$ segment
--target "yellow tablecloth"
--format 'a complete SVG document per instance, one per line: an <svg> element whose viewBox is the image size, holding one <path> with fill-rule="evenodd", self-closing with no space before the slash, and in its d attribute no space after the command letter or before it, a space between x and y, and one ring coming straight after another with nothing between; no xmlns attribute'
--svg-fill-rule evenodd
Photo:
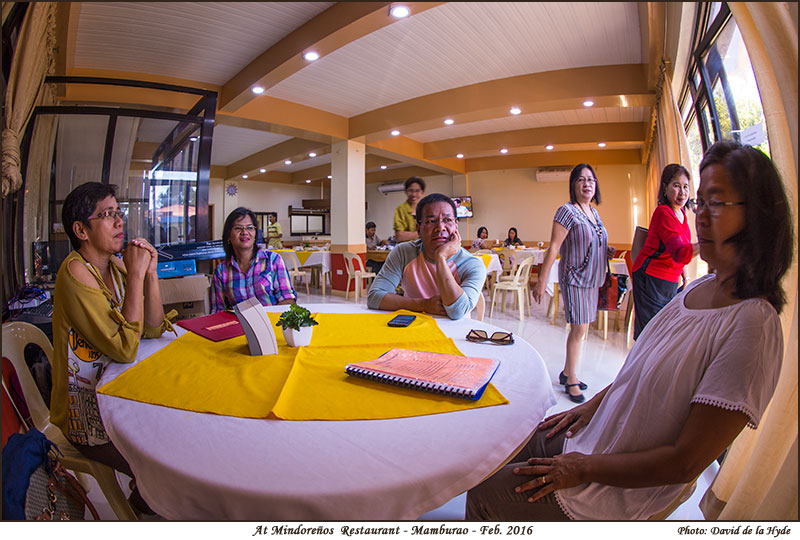
<svg viewBox="0 0 800 540"><path fill-rule="evenodd" d="M477 255L473 255L482 259L487 269L488 269L489 265L491 261L491 255L487 254L481 254Z"/></svg>
<svg viewBox="0 0 800 540"><path fill-rule="evenodd" d="M402 310L393 313L355 314L318 314L310 347L292 348L287 346L279 327L275 328L279 351L277 356L250 357L245 336L215 343L189 332L98 389L99 393L186 410L249 418L274 417L289 420L345 420L408 417L503 404L508 402L491 383L481 399L476 402L417 391L347 376L343 369L347 363L374 359L394 347L462 355L451 339L443 334L433 318L420 314L408 328L393 328L385 325L394 315L411 313ZM280 314L268 313L273 325Z"/></svg>

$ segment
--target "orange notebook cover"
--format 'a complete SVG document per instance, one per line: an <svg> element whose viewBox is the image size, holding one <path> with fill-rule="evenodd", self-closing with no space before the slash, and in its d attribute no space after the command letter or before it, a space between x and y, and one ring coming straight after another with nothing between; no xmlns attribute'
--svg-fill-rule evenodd
<svg viewBox="0 0 800 540"><path fill-rule="evenodd" d="M467 399L478 400L499 366L499 360L401 349L392 349L375 360L348 364L345 369L348 374L391 384Z"/></svg>
<svg viewBox="0 0 800 540"><path fill-rule="evenodd" d="M217 342L244 335L244 331L235 314L224 311L213 314L184 320L176 322L178 325L212 341Z"/></svg>

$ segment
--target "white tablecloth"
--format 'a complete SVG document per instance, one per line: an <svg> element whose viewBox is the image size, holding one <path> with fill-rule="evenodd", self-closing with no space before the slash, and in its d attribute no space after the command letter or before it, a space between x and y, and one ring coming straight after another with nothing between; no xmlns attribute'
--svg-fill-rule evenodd
<svg viewBox="0 0 800 540"><path fill-rule="evenodd" d="M99 394L98 401L104 424L113 441L130 464L142 494L157 513L171 520L413 520L476 485L511 457L556 400L542 357L526 342L517 337L515 345L497 346L467 342L465 337L470 328L500 330L492 325L467 319L456 321L437 319L440 327L466 355L500 358L501 365L492 381L511 403L479 409L401 419L362 421L289 421L238 418L178 410ZM137 363L176 338L171 334L156 340L143 340L136 359ZM366 308L342 304L306 305L318 312L360 312ZM111 364L102 376L101 384L108 382L134 364ZM267 310L284 311L286 306L273 306Z"/></svg>
<svg viewBox="0 0 800 540"><path fill-rule="evenodd" d="M490 256L490 261L487 267L487 274L494 274L492 273L502 274L503 269L499 257L496 253L487 254ZM474 255L479 258L482 258L482 255Z"/></svg>
<svg viewBox="0 0 800 540"><path fill-rule="evenodd" d="M300 266L305 267L309 267L321 264L323 273L330 272L331 266L331 255L330 251L313 251L305 262Z"/></svg>

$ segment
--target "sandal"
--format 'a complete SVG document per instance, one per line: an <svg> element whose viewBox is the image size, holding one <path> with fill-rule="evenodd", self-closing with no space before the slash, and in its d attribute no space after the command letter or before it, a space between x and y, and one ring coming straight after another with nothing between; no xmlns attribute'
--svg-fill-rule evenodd
<svg viewBox="0 0 800 540"><path fill-rule="evenodd" d="M564 384L565 392L574 403L582 403L585 401L585 397L582 393L577 395L574 395L569 392L569 387L579 387L579 382L574 384Z"/></svg>
<svg viewBox="0 0 800 540"><path fill-rule="evenodd" d="M562 385L566 385L567 381L567 377L562 370L562 371L559 375L559 383ZM581 381L579 381L578 385L581 390L585 390L589 387L588 386L587 384Z"/></svg>

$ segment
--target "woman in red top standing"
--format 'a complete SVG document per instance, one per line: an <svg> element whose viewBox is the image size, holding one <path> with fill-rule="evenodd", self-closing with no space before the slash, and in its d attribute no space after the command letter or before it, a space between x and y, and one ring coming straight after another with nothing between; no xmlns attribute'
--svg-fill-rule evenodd
<svg viewBox="0 0 800 540"><path fill-rule="evenodd" d="M691 234L684 206L689 199L689 172L683 165L673 163L666 166L662 172L659 194L658 205L652 216L645 244L637 256L633 266L633 294L635 310L634 339L637 339L647 323L678 293L679 278L684 286L688 280L685 267L698 252L698 243L691 243Z"/></svg>

